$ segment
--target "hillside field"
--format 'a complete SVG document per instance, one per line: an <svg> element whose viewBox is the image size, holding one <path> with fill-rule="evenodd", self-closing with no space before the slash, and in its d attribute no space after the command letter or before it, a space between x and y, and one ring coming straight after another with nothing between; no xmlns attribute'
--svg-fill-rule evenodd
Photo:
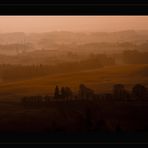
<svg viewBox="0 0 148 148"><path fill-rule="evenodd" d="M74 92L78 91L79 85L82 83L91 88L95 90L95 92L100 93L107 92L111 92L112 90L113 85L117 83L121 83L124 84L127 89L131 90L132 86L137 83L140 83L146 86L148 85L148 66L147 64L145 65L125 65L105 67L100 69L95 69L91 70L72 73L66 73L54 75L51 75L25 80L9 82L5 83L1 82L0 85L0 101L15 101L19 99L23 96L34 95L43 95L52 94L56 85L61 86L67 86L71 87Z"/></svg>

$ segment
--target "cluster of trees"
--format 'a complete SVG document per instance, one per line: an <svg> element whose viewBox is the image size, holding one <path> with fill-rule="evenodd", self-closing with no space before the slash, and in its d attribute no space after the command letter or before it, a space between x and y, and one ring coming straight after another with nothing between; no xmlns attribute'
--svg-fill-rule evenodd
<svg viewBox="0 0 148 148"><path fill-rule="evenodd" d="M3 64L1 65L0 66L0 76L3 81L12 81L25 79L37 77L43 76L49 74L52 70L49 66L43 65L29 65L31 66L27 65L26 66L24 65L13 65L7 64Z"/></svg>
<svg viewBox="0 0 148 148"><path fill-rule="evenodd" d="M70 92L69 95L70 93L69 97L70 99L74 98L81 99L88 99L103 98L107 99L111 98L115 100L117 99L120 100L137 99L147 99L148 95L148 91L147 87L143 86L145 85L138 84L134 85L131 92L127 90L123 84L115 84L113 87L113 92L111 93L100 94L96 94L94 91L83 84L80 84L78 93L77 95L72 93L71 89L68 86L67 89L68 87L67 95L69 91ZM58 99L63 98L67 98L65 94L65 97L61 97L59 94L59 88L60 87L56 86L54 96L54 98ZM62 93L62 88L61 90L61 95Z"/></svg>
<svg viewBox="0 0 148 148"><path fill-rule="evenodd" d="M56 86L54 92L54 96L35 96L25 97L22 99L22 103L25 104L36 104L49 103L54 100L90 100L97 99L98 101L101 100L113 101L114 100L122 101L135 100L147 100L148 94L148 89L144 85L138 84L137 84L133 87L131 92L125 89L125 86L122 84L117 84L113 86L113 92L111 93L100 94L96 94L93 90L87 87L83 84L80 84L78 94L74 94L70 88L68 87L64 87L58 88L60 87Z"/></svg>
<svg viewBox="0 0 148 148"><path fill-rule="evenodd" d="M65 62L62 63L57 65L59 72L73 72L71 71L75 72L85 70L94 69L101 68L105 66L108 66L115 65L115 61L114 58L108 56L104 54L90 54L88 57L82 60L77 60L73 61ZM71 68L72 67L74 68Z"/></svg>
<svg viewBox="0 0 148 148"><path fill-rule="evenodd" d="M114 59L113 59L110 57L104 55L100 55L91 55L87 57L87 58L80 61L77 60L72 62L73 61L62 62L58 64L53 65L47 64L29 65L23 65L19 64L15 65L9 64L1 64L0 67L0 78L5 81L6 80L10 81L33 78L51 74L56 74L70 72L76 72L84 70L91 69L100 68L104 66L115 64ZM74 68L71 68L72 67Z"/></svg>
<svg viewBox="0 0 148 148"><path fill-rule="evenodd" d="M61 90L57 85L54 91L54 99L76 99L80 98L85 99L91 99L95 94L93 90L87 87L83 84L80 84L78 94L74 94L70 88L68 87L61 87Z"/></svg>
<svg viewBox="0 0 148 148"><path fill-rule="evenodd" d="M54 94L54 98L57 99L63 98L64 99L68 99L72 98L73 94L72 90L68 87L61 87L61 89L57 86L56 86Z"/></svg>
<svg viewBox="0 0 148 148"><path fill-rule="evenodd" d="M148 64L148 57L147 59L148 55L148 52L144 51L146 52L141 52L137 50L125 50L122 54L122 56L121 57L126 64Z"/></svg>
<svg viewBox="0 0 148 148"><path fill-rule="evenodd" d="M89 99L95 96L93 95L95 94L93 90L87 87L83 84L81 84L79 88L78 97L84 99Z"/></svg>
<svg viewBox="0 0 148 148"><path fill-rule="evenodd" d="M131 91L127 90L123 84L115 84L113 87L113 92L111 93L107 93L103 95L104 97L102 98L109 100L118 100L124 101L137 100L142 101L146 100L144 101L148 100L148 88L141 84L137 84L133 86Z"/></svg>

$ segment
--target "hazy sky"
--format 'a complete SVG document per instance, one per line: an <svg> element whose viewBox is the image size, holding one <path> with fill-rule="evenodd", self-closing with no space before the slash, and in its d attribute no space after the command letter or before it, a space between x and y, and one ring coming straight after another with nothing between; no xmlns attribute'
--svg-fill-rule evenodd
<svg viewBox="0 0 148 148"><path fill-rule="evenodd" d="M4 33L7 32L24 32L28 33L33 32L39 32L58 31L102 31L102 32L106 31L110 31L131 30L143 30L148 29L148 16L0 16L0 32Z"/></svg>

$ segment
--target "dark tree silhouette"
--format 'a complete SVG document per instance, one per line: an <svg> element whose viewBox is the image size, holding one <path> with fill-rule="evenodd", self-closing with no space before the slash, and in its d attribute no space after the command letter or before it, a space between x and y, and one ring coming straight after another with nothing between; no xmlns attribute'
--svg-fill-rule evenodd
<svg viewBox="0 0 148 148"><path fill-rule="evenodd" d="M65 87L66 98L68 99L72 98L73 94L72 90L68 87Z"/></svg>
<svg viewBox="0 0 148 148"><path fill-rule="evenodd" d="M85 85L84 84L80 84L79 89L79 94L80 98L84 98L85 94Z"/></svg>
<svg viewBox="0 0 148 148"><path fill-rule="evenodd" d="M79 91L79 97L82 99L86 99L93 98L94 94L94 91L88 88L83 84L80 84Z"/></svg>
<svg viewBox="0 0 148 148"><path fill-rule="evenodd" d="M145 97L147 94L147 88L144 86L140 84L136 84L133 88L132 90L132 94L134 97L141 98Z"/></svg>
<svg viewBox="0 0 148 148"><path fill-rule="evenodd" d="M62 87L61 90L61 97L65 99L66 95L66 92L65 87Z"/></svg>
<svg viewBox="0 0 148 148"><path fill-rule="evenodd" d="M60 97L60 91L58 86L56 86L55 89L54 94L54 98L57 99Z"/></svg>
<svg viewBox="0 0 148 148"><path fill-rule="evenodd" d="M61 97L65 99L71 99L73 95L73 94L72 90L68 87L62 87L61 90Z"/></svg>
<svg viewBox="0 0 148 148"><path fill-rule="evenodd" d="M125 88L123 84L116 84L115 86L114 84L113 90L113 94L116 99L125 99L129 98L129 94L127 90L125 90Z"/></svg>

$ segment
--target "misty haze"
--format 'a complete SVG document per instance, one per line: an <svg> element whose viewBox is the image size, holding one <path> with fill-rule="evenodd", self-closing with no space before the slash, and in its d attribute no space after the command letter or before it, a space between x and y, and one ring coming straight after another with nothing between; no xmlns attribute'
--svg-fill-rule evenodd
<svg viewBox="0 0 148 148"><path fill-rule="evenodd" d="M0 19L0 132L31 133L46 133L48 134L57 132L72 133L78 133L93 132L97 133L104 132L118 133L137 132L148 132L148 122L147 118L148 110L148 22L148 16L54 16L5 16L1 16Z"/></svg>

